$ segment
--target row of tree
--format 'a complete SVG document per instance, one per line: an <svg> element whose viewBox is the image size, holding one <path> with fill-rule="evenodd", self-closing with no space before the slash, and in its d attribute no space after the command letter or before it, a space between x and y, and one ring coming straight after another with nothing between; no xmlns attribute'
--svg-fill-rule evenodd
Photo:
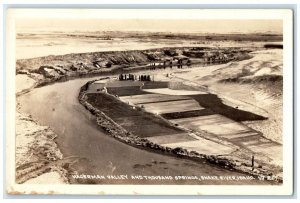
<svg viewBox="0 0 300 203"><path fill-rule="evenodd" d="M119 79L120 81L127 80L132 80L132 81L136 80L136 76L132 74L127 74L129 75L125 74L121 74L119 75Z"/></svg>
<svg viewBox="0 0 300 203"><path fill-rule="evenodd" d="M132 81L137 80L137 76L132 74L120 74L119 76L119 80L122 81L126 80L130 80ZM139 75L138 78L139 81L151 81L151 79L150 75Z"/></svg>
<svg viewBox="0 0 300 203"><path fill-rule="evenodd" d="M140 75L139 78L140 81L151 81L151 79L150 75Z"/></svg>
<svg viewBox="0 0 300 203"><path fill-rule="evenodd" d="M179 68L183 68L183 65L185 65L189 67L192 65L190 64L192 64L190 59L189 59L184 63L183 59L179 59L178 61L177 59L177 63L173 63L172 61L165 61L160 65L155 65L155 63L150 64L150 68L151 66L150 70L156 70L156 68L161 69L161 68L166 69L168 67L173 68L173 66L177 66Z"/></svg>

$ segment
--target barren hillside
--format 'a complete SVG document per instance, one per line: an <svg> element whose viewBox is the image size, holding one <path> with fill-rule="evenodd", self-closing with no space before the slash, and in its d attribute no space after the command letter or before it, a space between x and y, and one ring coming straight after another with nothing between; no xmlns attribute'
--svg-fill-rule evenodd
<svg viewBox="0 0 300 203"><path fill-rule="evenodd" d="M245 109L268 117L268 120L262 121L245 121L246 124L255 129L262 132L267 137L278 142L282 142L282 104L283 72L282 49L267 49L249 53L253 56L251 59L240 61L235 61L213 67L207 67L196 69L187 73L178 73L174 76L184 79L196 82L196 83L207 87L212 91L216 92L220 97L232 99L232 104L237 108Z"/></svg>

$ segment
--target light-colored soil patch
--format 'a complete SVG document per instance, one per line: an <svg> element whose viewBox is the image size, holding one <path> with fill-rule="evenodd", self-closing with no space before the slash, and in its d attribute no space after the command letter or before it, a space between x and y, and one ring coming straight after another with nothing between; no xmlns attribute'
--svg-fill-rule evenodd
<svg viewBox="0 0 300 203"><path fill-rule="evenodd" d="M192 151L195 151L201 154L214 155L223 155L232 153L234 150L233 148L208 140L202 138L198 138L198 140L194 141L180 142L169 144L164 144L163 146L174 148L179 147Z"/></svg>
<svg viewBox="0 0 300 203"><path fill-rule="evenodd" d="M102 80L96 81L89 85L88 93L96 93L105 89L103 88L113 88L124 87L122 88L131 87L138 87L142 86L142 82L140 81L122 81L107 79Z"/></svg>
<svg viewBox="0 0 300 203"><path fill-rule="evenodd" d="M32 88L35 85L36 81L25 74L18 74L15 76L16 82L16 87L15 91L16 93L20 93L22 91L26 89Z"/></svg>
<svg viewBox="0 0 300 203"><path fill-rule="evenodd" d="M246 77L249 79L250 77L254 78L258 76L271 75L282 75L282 50L276 49L270 50L263 50L254 52L250 52L253 58L247 60L230 62L230 63L218 65L199 68L192 68L187 72L184 70L174 73L174 75L194 82L200 82L203 84L210 84L211 82L215 82L219 80L231 78L235 78L240 79Z"/></svg>
<svg viewBox="0 0 300 203"><path fill-rule="evenodd" d="M187 72L183 70L173 74L177 80L190 81L192 85L209 87L207 88L212 92L216 94L222 99L224 104L260 115L268 118L268 120L256 121L244 121L243 123L256 130L262 132L265 137L277 142L282 143L282 86L280 81L267 80L268 77L275 76L282 76L283 71L282 50L278 49L272 49L268 50L263 50L252 52L253 58L242 61L232 62L225 64L200 68L192 68ZM230 78L236 79L236 82L219 82ZM267 78L261 81L255 79L259 77Z"/></svg>
<svg viewBox="0 0 300 203"><path fill-rule="evenodd" d="M206 94L205 92L197 91L180 90L175 90L167 88L160 88L156 89L146 89L142 90L144 91L152 93L160 94L173 95L191 95Z"/></svg>
<svg viewBox="0 0 300 203"><path fill-rule="evenodd" d="M176 101L166 102L143 104L143 105L146 110L155 114L160 114L176 112L181 112L188 111L199 110L203 109L195 100L191 99L189 100L184 100Z"/></svg>
<svg viewBox="0 0 300 203"><path fill-rule="evenodd" d="M179 100L186 100L191 98L184 96L174 96L158 94L142 94L144 95L140 95L124 96L119 98L123 101L126 101L133 104L139 104L155 102L161 102Z"/></svg>
<svg viewBox="0 0 300 203"><path fill-rule="evenodd" d="M268 155L266 156L271 159L267 160L270 164L272 164L281 166L283 165L282 154L282 146L280 145L275 145L271 143L267 143L269 144L257 145L253 145L248 147L257 154L261 153L259 154Z"/></svg>
<svg viewBox="0 0 300 203"><path fill-rule="evenodd" d="M55 164L56 161L61 160L63 156L54 140L56 136L52 130L45 126L41 126L36 123L30 116L22 114L16 112L16 177L16 183L24 183L30 179L35 178L34 182L37 183L41 180L45 183L49 180L56 182L67 182L65 175L64 177L65 170ZM36 178L41 175L47 171L60 171L59 176L55 173L51 173L46 176L48 178ZM53 174L56 174L52 177Z"/></svg>
<svg viewBox="0 0 300 203"><path fill-rule="evenodd" d="M203 131L217 135L221 139L226 138L230 142L242 148L249 150L249 153L255 154L256 159L262 160L271 164L282 166L282 145L276 143L264 138L261 133L254 130L243 124L241 124L225 117L220 115L208 115L210 116L189 117L191 118L175 119L169 121L180 125L186 128L194 130L199 132ZM176 146L187 147L181 143L176 143ZM196 147L197 142L193 143Z"/></svg>
<svg viewBox="0 0 300 203"><path fill-rule="evenodd" d="M95 93L101 91L102 91L105 86L105 82L101 81L97 81L91 84L90 85L88 91L90 93Z"/></svg>
<svg viewBox="0 0 300 203"><path fill-rule="evenodd" d="M16 113L16 165L19 166L27 162L32 158L33 154L31 154L30 150L31 150L30 146L35 140L35 139L34 135L38 133L39 132L47 130L47 127L37 125L31 118L31 117L23 115L17 112Z"/></svg>
<svg viewBox="0 0 300 203"><path fill-rule="evenodd" d="M272 49L270 50L263 50L252 52L253 58L246 60L238 62L231 62L228 66L218 70L214 72L215 74L219 75L224 78L235 77L233 76L244 77L253 77L263 75L268 75L273 74L278 75L282 75L282 64L283 66L282 59L283 53L281 49Z"/></svg>
<svg viewBox="0 0 300 203"><path fill-rule="evenodd" d="M196 140L198 140L191 136L190 136L186 133L182 133L178 134L168 135L157 136L146 138L150 141L154 143L161 144L166 144L177 143L189 141Z"/></svg>
<svg viewBox="0 0 300 203"><path fill-rule="evenodd" d="M236 106L244 110L253 112L259 115L262 115L268 118L267 120L257 121L243 121L243 123L252 128L263 133L264 136L272 140L277 142L282 143L282 98L278 97L275 95L266 92L263 88L259 90L252 85L244 84L213 84L212 89L220 91L225 95L226 99L223 100L227 105ZM226 102L228 97L233 98L230 103ZM247 91L244 90L247 89Z"/></svg>
<svg viewBox="0 0 300 203"><path fill-rule="evenodd" d="M35 178L30 179L23 183L26 184L65 184L66 182L62 179L60 174L57 172L47 172L49 173L45 173Z"/></svg>
<svg viewBox="0 0 300 203"><path fill-rule="evenodd" d="M218 135L234 134L249 130L250 129L246 126L220 115L216 114L214 115L202 116L171 120L171 122L179 124L190 129L196 130L205 131Z"/></svg>
<svg viewBox="0 0 300 203"><path fill-rule="evenodd" d="M242 122L246 125L260 132L262 132L265 137L272 140L282 144L282 138L283 140L282 133L282 122L273 118L269 118L268 120L260 121L248 121Z"/></svg>
<svg viewBox="0 0 300 203"><path fill-rule="evenodd" d="M242 142L243 144L247 143L248 144L253 143L251 144L258 142L258 136L259 134L257 132L250 129L246 130L240 131L238 133L228 134L224 134L222 137L229 139L237 139L242 138L240 139L247 138L245 142L244 141L243 139ZM247 139L251 138L250 141Z"/></svg>

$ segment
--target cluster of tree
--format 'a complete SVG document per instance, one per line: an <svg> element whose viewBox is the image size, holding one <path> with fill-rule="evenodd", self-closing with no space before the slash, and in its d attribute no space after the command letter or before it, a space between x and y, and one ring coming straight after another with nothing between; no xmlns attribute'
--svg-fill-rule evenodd
<svg viewBox="0 0 300 203"><path fill-rule="evenodd" d="M126 80L130 80L132 81L137 80L137 79L136 75L130 74L120 74L119 76L119 80L122 81ZM151 81L151 79L150 75L139 75L138 78L139 81Z"/></svg>
<svg viewBox="0 0 300 203"><path fill-rule="evenodd" d="M134 81L136 79L135 75L131 74L125 75L127 74L120 74L119 77L120 82L121 81L126 80L130 80Z"/></svg>
<svg viewBox="0 0 300 203"><path fill-rule="evenodd" d="M183 68L183 66L184 64L182 59L179 59L177 63L177 67L179 68ZM185 64L189 67L191 66L191 61L192 60L188 59Z"/></svg>
<svg viewBox="0 0 300 203"><path fill-rule="evenodd" d="M164 61L159 65L156 66L155 63L150 64L150 70L156 70L156 68L161 69L161 68L166 69L168 67L172 68L173 66L173 65L178 67L179 68L183 68L183 65L185 65L189 67L192 65L190 64L192 64L190 59L177 59L179 60L175 61L170 60Z"/></svg>
<svg viewBox="0 0 300 203"><path fill-rule="evenodd" d="M175 51L177 50L173 50L171 49L169 50L164 50L164 54L168 56L176 56L179 54Z"/></svg>
<svg viewBox="0 0 300 203"><path fill-rule="evenodd" d="M151 81L151 79L150 75L140 75L139 78L140 81Z"/></svg>

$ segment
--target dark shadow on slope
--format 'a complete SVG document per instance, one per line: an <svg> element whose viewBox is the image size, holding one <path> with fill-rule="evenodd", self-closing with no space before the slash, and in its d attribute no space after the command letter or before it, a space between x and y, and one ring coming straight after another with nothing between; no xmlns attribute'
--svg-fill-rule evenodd
<svg viewBox="0 0 300 203"><path fill-rule="evenodd" d="M152 82L153 81L149 82L145 82L142 88L145 89L151 89L164 88L168 88L168 82L158 81Z"/></svg>
<svg viewBox="0 0 300 203"><path fill-rule="evenodd" d="M246 121L261 120L265 120L268 118L253 113L237 109L223 104L220 98L213 94L204 94L200 95L193 95L189 96L191 97L197 101L202 107L207 108L213 111L214 113L222 115L236 121Z"/></svg>
<svg viewBox="0 0 300 203"><path fill-rule="evenodd" d="M108 87L107 90L109 94L120 96L127 96L136 95L147 94L151 94L143 91L142 91L140 87L138 86L128 86L126 87Z"/></svg>
<svg viewBox="0 0 300 203"><path fill-rule="evenodd" d="M175 112L162 114L160 115L166 119L172 119L187 118L201 116L206 116L215 114L212 110L208 109L203 109L199 110L190 111L180 112Z"/></svg>

